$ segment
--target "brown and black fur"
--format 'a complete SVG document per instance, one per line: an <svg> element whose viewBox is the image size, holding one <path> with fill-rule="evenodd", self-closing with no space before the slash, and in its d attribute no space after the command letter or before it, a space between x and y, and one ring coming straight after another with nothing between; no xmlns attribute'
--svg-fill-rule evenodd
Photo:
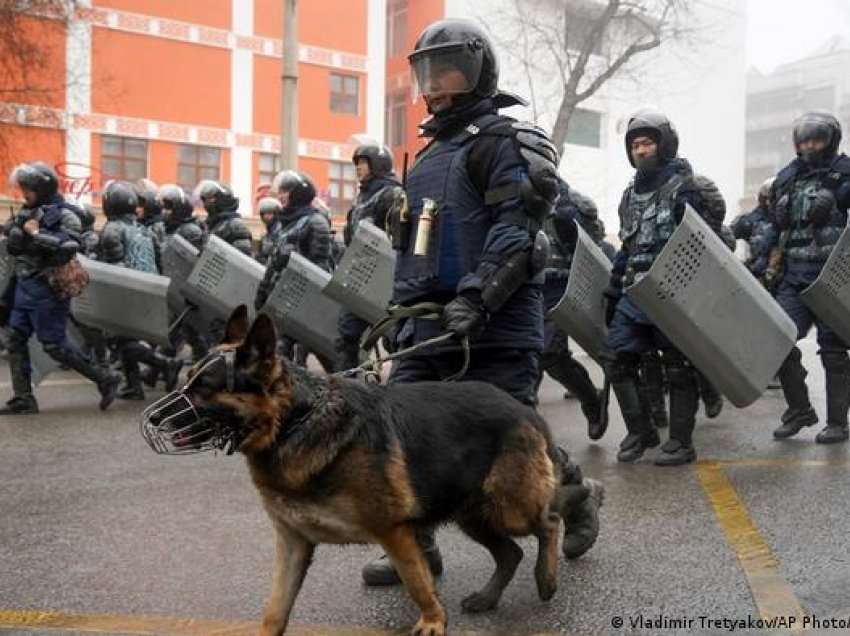
<svg viewBox="0 0 850 636"><path fill-rule="evenodd" d="M245 454L254 481L277 533L273 587L260 630L261 635L283 634L317 543L380 543L394 563L421 614L412 634L434 636L445 634L447 615L436 595L430 571L415 538L416 529L454 521L470 537L488 549L496 562L495 574L481 590L463 600L463 609L474 613L494 608L522 558L522 550L510 537L534 535L540 544L535 572L540 599L548 600L556 591L559 517L561 465L544 419L492 385L477 382L447 383L426 382L386 387L332 377L315 377L275 356L275 328L267 317L261 314L249 329L246 310L239 308L230 319L221 349L236 349L236 379L234 392L225 391L224 369L203 371L187 391L203 417L215 418L233 427L242 427L239 450Z"/></svg>

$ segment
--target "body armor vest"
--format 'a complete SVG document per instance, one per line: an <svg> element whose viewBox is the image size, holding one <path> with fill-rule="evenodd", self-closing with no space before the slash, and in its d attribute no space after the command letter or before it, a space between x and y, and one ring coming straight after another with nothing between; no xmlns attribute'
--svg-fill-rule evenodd
<svg viewBox="0 0 850 636"><path fill-rule="evenodd" d="M637 193L631 183L621 210L621 227L619 236L628 254L628 259L624 281L627 285L634 282L635 274L648 270L676 228L677 224L674 211L677 194L687 179L677 173L656 190L645 193Z"/></svg>
<svg viewBox="0 0 850 636"><path fill-rule="evenodd" d="M824 187L819 174L805 179L795 180L791 186L789 194L790 215L791 225L786 246L787 257L791 260L810 262L825 262L834 246L837 242L843 229L832 221L838 215L835 207L830 215L831 221L822 227L815 227L810 220L812 201L816 192Z"/></svg>

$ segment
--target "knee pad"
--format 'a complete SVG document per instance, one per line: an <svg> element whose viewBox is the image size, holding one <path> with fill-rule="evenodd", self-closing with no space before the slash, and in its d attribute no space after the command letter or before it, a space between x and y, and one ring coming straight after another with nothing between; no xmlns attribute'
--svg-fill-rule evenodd
<svg viewBox="0 0 850 636"><path fill-rule="evenodd" d="M61 344L52 342L50 343L42 343L43 348L46 354L55 360L62 362L65 358L65 347Z"/></svg>
<svg viewBox="0 0 850 636"><path fill-rule="evenodd" d="M638 370L640 359L640 355L633 353L617 353L615 356L605 361L605 367L609 380L613 383L621 382L629 379L638 380Z"/></svg>
<svg viewBox="0 0 850 636"><path fill-rule="evenodd" d="M10 331L8 341L8 346L10 350L20 350L25 349L28 345L28 338L22 333L16 329L12 328Z"/></svg>
<svg viewBox="0 0 850 636"><path fill-rule="evenodd" d="M662 354L663 365L666 371L668 380L671 386L696 386L696 371L686 357L676 350L665 350Z"/></svg>

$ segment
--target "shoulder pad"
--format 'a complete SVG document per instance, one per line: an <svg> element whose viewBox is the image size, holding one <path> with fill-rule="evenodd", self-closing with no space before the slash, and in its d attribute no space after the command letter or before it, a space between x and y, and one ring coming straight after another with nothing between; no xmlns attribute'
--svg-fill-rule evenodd
<svg viewBox="0 0 850 636"><path fill-rule="evenodd" d="M692 182L700 194L703 201L707 208L706 211L716 218L724 219L726 211L726 204L724 199L715 182L711 179L703 175L698 174L694 174L692 178Z"/></svg>

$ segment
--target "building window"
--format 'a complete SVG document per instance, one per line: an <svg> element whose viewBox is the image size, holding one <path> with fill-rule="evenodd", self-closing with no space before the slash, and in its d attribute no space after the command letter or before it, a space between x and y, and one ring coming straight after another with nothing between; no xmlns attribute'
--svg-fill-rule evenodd
<svg viewBox="0 0 850 636"><path fill-rule="evenodd" d="M346 212L352 205L356 195L357 189L357 182L355 168L352 162L347 162L331 161L329 164L329 199L328 204L336 214L341 214Z"/></svg>
<svg viewBox="0 0 850 636"><path fill-rule="evenodd" d="M569 122L566 143L597 148L601 147L601 113L594 111L576 108L573 113Z"/></svg>
<svg viewBox="0 0 850 636"><path fill-rule="evenodd" d="M207 179L216 180L220 179L220 167L221 151L217 148L184 144L178 147L178 168L177 179L178 185L191 190L202 180Z"/></svg>
<svg viewBox="0 0 850 636"><path fill-rule="evenodd" d="M406 47L408 23L408 0L389 0L387 4L387 33L386 37L388 57L394 57L406 53Z"/></svg>
<svg viewBox="0 0 850 636"><path fill-rule="evenodd" d="M352 114L354 115L358 114L359 108L359 78L356 76L330 73L330 108L332 112Z"/></svg>
<svg viewBox="0 0 850 636"><path fill-rule="evenodd" d="M386 133L388 144L393 148L405 145L406 139L406 133L407 97L408 93L405 91L388 94L386 99L385 118Z"/></svg>
<svg viewBox="0 0 850 636"><path fill-rule="evenodd" d="M259 156L259 183L264 183L271 184L279 171L280 157L278 154L264 153Z"/></svg>
<svg viewBox="0 0 850 636"><path fill-rule="evenodd" d="M133 182L147 176L147 140L110 136L101 136L101 170L104 182L112 179L129 181Z"/></svg>

